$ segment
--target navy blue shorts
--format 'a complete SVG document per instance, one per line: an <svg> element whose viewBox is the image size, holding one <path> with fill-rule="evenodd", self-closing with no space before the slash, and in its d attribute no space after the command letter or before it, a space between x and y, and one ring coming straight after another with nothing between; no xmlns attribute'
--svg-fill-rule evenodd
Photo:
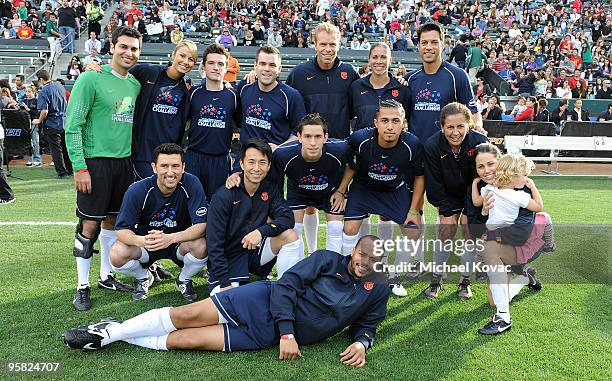
<svg viewBox="0 0 612 381"><path fill-rule="evenodd" d="M353 182L349 191L347 203L344 214L346 220L361 220L365 218L370 214L374 214L382 216L400 225L404 224L409 212L411 203L412 193L411 189L405 184L392 191L373 191L358 183Z"/></svg>
<svg viewBox="0 0 612 381"><path fill-rule="evenodd" d="M192 150L188 150L185 155L186 167L186 171L192 174L198 178L202 184L208 201L210 203L211 198L215 191L222 186L224 186L227 179L230 174L231 168L231 158L229 154L223 155L209 155L196 152Z"/></svg>
<svg viewBox="0 0 612 381"><path fill-rule="evenodd" d="M262 277L269 275L276 262L276 255L268 262L262 265L261 262L262 253L265 249L271 251L269 238L265 237L258 248L254 250L244 250L244 254L226 257L229 274L229 280L241 284L249 283L250 273ZM214 288L220 284L214 275L214 269L210 268L209 275L209 291L213 291Z"/></svg>
<svg viewBox="0 0 612 381"><path fill-rule="evenodd" d="M291 210L301 210L311 206L315 207L318 210L323 210L325 213L335 215L342 215L345 213L343 211L337 212L332 211L331 208L330 196L320 199L310 199L293 190L288 188L287 191L287 201Z"/></svg>
<svg viewBox="0 0 612 381"><path fill-rule="evenodd" d="M177 258L177 251L181 243L176 243L178 244L173 244L166 248L154 251L149 251L142 247L140 251L146 251L149 257L148 263L143 263L143 267L147 268L157 261L163 259L168 259L173 261L178 266L182 268L183 266L183 262Z"/></svg>
<svg viewBox="0 0 612 381"><path fill-rule="evenodd" d="M279 332L270 311L270 296L272 284L268 281L259 281L218 293L212 296L211 299L222 316L229 322L224 325L224 351L227 352L268 348L277 345L279 341Z"/></svg>
<svg viewBox="0 0 612 381"><path fill-rule="evenodd" d="M132 162L133 166L134 177L135 181L139 181L143 179L151 176L155 174L154 173L150 162L140 161L134 161Z"/></svg>

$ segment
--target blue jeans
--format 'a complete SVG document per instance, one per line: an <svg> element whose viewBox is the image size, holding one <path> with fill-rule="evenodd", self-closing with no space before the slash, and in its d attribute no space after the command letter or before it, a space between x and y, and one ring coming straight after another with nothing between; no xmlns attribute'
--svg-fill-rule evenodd
<svg viewBox="0 0 612 381"><path fill-rule="evenodd" d="M32 155L31 156L29 160L29 162L37 163L41 162L40 145L40 140L39 125L32 125L31 134Z"/></svg>
<svg viewBox="0 0 612 381"><path fill-rule="evenodd" d="M62 50L65 51L69 51L74 54L74 39L75 29L71 27L65 26L60 26L59 29L60 34L64 35L65 37L62 41L61 46L62 44Z"/></svg>

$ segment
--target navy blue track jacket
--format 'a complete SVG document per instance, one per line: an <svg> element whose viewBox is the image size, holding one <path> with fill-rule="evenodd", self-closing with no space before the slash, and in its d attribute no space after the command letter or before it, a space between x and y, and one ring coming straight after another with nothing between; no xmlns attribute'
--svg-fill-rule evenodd
<svg viewBox="0 0 612 381"><path fill-rule="evenodd" d="M270 311L279 329L280 335L295 334L298 344L308 344L323 340L334 335L350 325L349 334L352 341L361 341L367 349L372 346L377 327L386 318L389 287L382 279L354 279L348 272L348 264L352 257L325 250L319 250L299 262L287 271L272 287L270 299Z"/></svg>
<svg viewBox="0 0 612 381"><path fill-rule="evenodd" d="M424 145L425 157L425 182L428 201L434 206L438 208L440 214L447 217L457 213L457 209L465 208L466 198L470 193L472 181L476 177L475 162L475 146L488 141L485 136L470 129L464 140L457 155L454 154L447 140L441 131L430 137Z"/></svg>
<svg viewBox="0 0 612 381"><path fill-rule="evenodd" d="M349 95L351 82L359 79L359 75L353 66L336 59L334 66L329 70L324 70L319 67L315 59L297 65L290 73L285 83L300 92L305 102L306 113L318 113L327 121L329 130L329 137L345 139L350 133L350 114Z"/></svg>
<svg viewBox="0 0 612 381"><path fill-rule="evenodd" d="M294 227L294 215L283 198L278 186L265 179L260 185L253 197L248 194L244 187L244 176L242 173L240 186L229 189L222 187L215 192L209 205L206 235L209 263L209 270L219 282L221 288L231 285L229 278L230 274L226 257L247 255L249 250L243 248L241 242L244 237L253 230L258 229L263 237L274 237L289 229ZM269 216L271 221L267 222Z"/></svg>

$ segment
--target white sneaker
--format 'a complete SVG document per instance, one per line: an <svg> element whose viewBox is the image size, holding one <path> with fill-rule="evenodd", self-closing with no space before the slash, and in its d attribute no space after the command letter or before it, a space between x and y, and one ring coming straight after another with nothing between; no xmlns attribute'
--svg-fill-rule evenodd
<svg viewBox="0 0 612 381"><path fill-rule="evenodd" d="M406 297L408 293L407 292L405 288L400 284L392 284L391 286L391 290L393 294L399 297Z"/></svg>
<svg viewBox="0 0 612 381"><path fill-rule="evenodd" d="M42 163L40 162L32 162L31 166L32 165L34 167L38 167L42 165Z"/></svg>

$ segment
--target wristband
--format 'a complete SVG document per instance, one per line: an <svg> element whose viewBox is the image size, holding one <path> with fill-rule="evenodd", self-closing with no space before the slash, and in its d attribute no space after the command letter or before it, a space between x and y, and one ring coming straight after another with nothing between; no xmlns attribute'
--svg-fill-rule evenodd
<svg viewBox="0 0 612 381"><path fill-rule="evenodd" d="M293 334L286 334L288 335L283 335L279 338L282 340L293 340L295 338Z"/></svg>
<svg viewBox="0 0 612 381"><path fill-rule="evenodd" d="M80 173L88 173L88 169L83 169L76 172Z"/></svg>
<svg viewBox="0 0 612 381"><path fill-rule="evenodd" d="M411 209L409 211L409 215L416 216L420 216L422 212L418 211L415 211Z"/></svg>

